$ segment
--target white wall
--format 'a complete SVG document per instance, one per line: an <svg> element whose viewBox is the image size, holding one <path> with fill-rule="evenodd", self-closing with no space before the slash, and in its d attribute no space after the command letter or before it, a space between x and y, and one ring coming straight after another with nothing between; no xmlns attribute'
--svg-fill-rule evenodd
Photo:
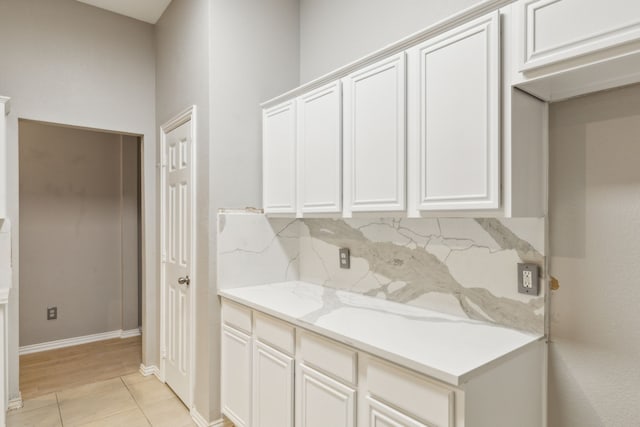
<svg viewBox="0 0 640 427"><path fill-rule="evenodd" d="M377 50L400 39L423 29L453 14L480 2L480 0L451 0L441 1L405 0L300 0L300 82L305 83Z"/></svg>
<svg viewBox="0 0 640 427"><path fill-rule="evenodd" d="M21 257L20 274L20 346L138 327L137 220L137 140L131 137L124 143L121 135L54 126L28 121L20 121L20 244ZM52 322L46 319L47 306L58 306L58 318Z"/></svg>
<svg viewBox="0 0 640 427"><path fill-rule="evenodd" d="M147 273L142 282L147 303L146 318L144 319L143 362L157 362L155 312L155 231L155 167L156 161L155 138L155 68L153 26L71 0L1 0L0 5L0 51L3 55L0 70L0 93L12 97L12 112L8 119L8 147L9 216L12 221L13 281L14 290L9 306L9 325L18 325L19 242L18 199L18 118L22 118L143 135L144 139L145 189L143 207L147 229L144 253ZM18 396L18 328L13 326L9 333L9 398Z"/></svg>
<svg viewBox="0 0 640 427"><path fill-rule="evenodd" d="M561 289L552 293L549 387L549 427L580 426L637 426L640 419L640 288L640 170L640 85L587 96L551 105L550 112L550 198L551 274L558 278Z"/></svg>

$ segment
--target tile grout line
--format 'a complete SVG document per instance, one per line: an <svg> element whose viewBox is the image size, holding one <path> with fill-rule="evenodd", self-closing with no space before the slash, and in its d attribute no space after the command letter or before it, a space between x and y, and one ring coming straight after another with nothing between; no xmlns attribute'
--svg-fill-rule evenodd
<svg viewBox="0 0 640 427"><path fill-rule="evenodd" d="M128 385L122 376L119 377L119 378L127 390L141 412L147 421L150 427L151 426L152 427L152 424L146 413L134 395L131 391Z"/></svg>
<svg viewBox="0 0 640 427"><path fill-rule="evenodd" d="M56 404L58 411L60 422L61 427L64 427L64 422L62 418L60 403L58 396L58 392L55 392Z"/></svg>

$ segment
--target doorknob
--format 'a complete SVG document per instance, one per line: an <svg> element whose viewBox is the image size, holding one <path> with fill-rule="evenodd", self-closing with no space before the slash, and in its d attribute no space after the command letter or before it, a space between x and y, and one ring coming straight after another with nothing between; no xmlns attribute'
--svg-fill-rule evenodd
<svg viewBox="0 0 640 427"><path fill-rule="evenodd" d="M190 283L190 279L188 275L184 277L179 277L178 280L178 284L183 285L187 285L187 287Z"/></svg>

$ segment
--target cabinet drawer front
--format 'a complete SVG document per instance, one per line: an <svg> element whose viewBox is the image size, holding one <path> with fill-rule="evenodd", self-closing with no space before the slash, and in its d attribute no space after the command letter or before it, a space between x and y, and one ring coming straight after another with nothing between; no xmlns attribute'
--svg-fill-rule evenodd
<svg viewBox="0 0 640 427"><path fill-rule="evenodd" d="M414 373L391 365L377 359L369 358L367 362L367 390L374 399L386 402L409 416L418 418L428 425L443 427L452 427L454 422L453 412L454 408L454 391L421 377Z"/></svg>
<svg viewBox="0 0 640 427"><path fill-rule="evenodd" d="M300 357L304 362L338 378L354 385L357 383L357 352L342 345L308 333L301 333L299 340Z"/></svg>
<svg viewBox="0 0 640 427"><path fill-rule="evenodd" d="M295 335L293 326L286 323L267 316L260 313L255 313L254 317L255 321L254 329L256 338L261 341L270 345L285 353L292 355L294 353L295 343Z"/></svg>
<svg viewBox="0 0 640 427"><path fill-rule="evenodd" d="M263 202L265 213L296 213L296 121L295 102L292 100L263 112Z"/></svg>
<svg viewBox="0 0 640 427"><path fill-rule="evenodd" d="M524 54L520 61L520 71L526 71L582 55L613 47L640 39L640 2L625 0L523 0L517 6L520 10L519 28L524 34L522 47Z"/></svg>
<svg viewBox="0 0 640 427"><path fill-rule="evenodd" d="M222 300L222 318L224 323L230 325L247 333L251 334L252 329L251 310L248 308L224 299Z"/></svg>

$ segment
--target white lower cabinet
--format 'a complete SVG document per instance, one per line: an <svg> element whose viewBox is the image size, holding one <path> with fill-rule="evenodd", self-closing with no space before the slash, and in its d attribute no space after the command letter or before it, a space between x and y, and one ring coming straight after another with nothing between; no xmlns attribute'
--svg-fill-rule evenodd
<svg viewBox="0 0 640 427"><path fill-rule="evenodd" d="M259 341L255 341L254 348L253 377L253 427L293 427L293 401L294 363L293 358Z"/></svg>
<svg viewBox="0 0 640 427"><path fill-rule="evenodd" d="M238 427L251 427L250 417L251 403L251 337L240 331L225 324L222 329L222 351L221 358L222 370L221 387L223 411L228 418Z"/></svg>
<svg viewBox="0 0 640 427"><path fill-rule="evenodd" d="M505 360L494 363L485 371L457 386L441 381L294 325L223 299L222 360L222 411L238 427L521 427L541 427L543 423L542 401L545 380L542 369L546 348L542 341Z"/></svg>
<svg viewBox="0 0 640 427"><path fill-rule="evenodd" d="M355 427L356 390L351 387L345 385L302 363L298 366L299 384L299 403L298 407L299 415L298 427Z"/></svg>

